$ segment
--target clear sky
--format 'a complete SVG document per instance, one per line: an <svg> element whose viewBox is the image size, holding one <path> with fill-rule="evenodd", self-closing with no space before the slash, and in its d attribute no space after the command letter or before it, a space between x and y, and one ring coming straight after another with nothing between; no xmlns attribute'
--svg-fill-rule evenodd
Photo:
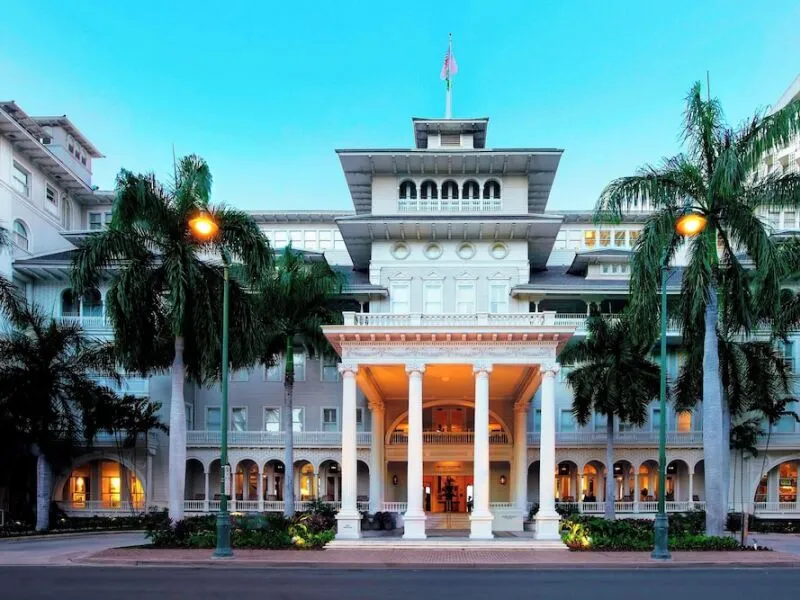
<svg viewBox="0 0 800 600"><path fill-rule="evenodd" d="M94 180L102 188L110 188L120 167L167 176L171 171L173 143L179 155L194 152L208 159L215 179L214 200L249 209L348 209L352 206L334 148L412 146L411 116L443 117L444 85L438 78L450 31L459 69L454 82L454 117L490 116L488 146L561 147L565 151L549 203L549 209L589 209L608 180L632 172L638 165L676 152L683 99L692 82L711 74L712 94L720 97L729 119L737 123L757 108L773 103L800 72L800 1L774 0L765 4L738 0L602 1L404 1L228 2L196 0L139 0L135 2L29 0L5 3L0 38L0 100L15 100L30 114L67 114L107 157L95 163Z"/></svg>

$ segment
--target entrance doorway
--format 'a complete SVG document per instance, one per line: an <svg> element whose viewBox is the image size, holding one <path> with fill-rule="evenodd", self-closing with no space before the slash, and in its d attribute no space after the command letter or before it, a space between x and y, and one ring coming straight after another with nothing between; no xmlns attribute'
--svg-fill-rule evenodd
<svg viewBox="0 0 800 600"><path fill-rule="evenodd" d="M426 511L436 513L467 513L471 510L473 495L473 475L449 475L435 474L433 475L425 475L423 479L424 493L424 506Z"/></svg>

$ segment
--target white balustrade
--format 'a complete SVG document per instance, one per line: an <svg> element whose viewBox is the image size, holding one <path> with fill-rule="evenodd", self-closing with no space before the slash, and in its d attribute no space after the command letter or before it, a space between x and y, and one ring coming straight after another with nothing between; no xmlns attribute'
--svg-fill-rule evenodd
<svg viewBox="0 0 800 600"><path fill-rule="evenodd" d="M658 501L644 501L638 503L638 508L639 512L649 513L653 513L657 512L658 508Z"/></svg>
<svg viewBox="0 0 800 600"><path fill-rule="evenodd" d="M282 432L252 431L230 431L228 437L229 447L283 447L285 438ZM307 431L305 432L295 432L293 438L295 447L341 447L341 432L315 431ZM187 432L187 446L199 446L218 447L220 443L220 431L193 430ZM371 432L357 432L357 445L362 446L369 446L371 442Z"/></svg>
<svg viewBox="0 0 800 600"><path fill-rule="evenodd" d="M211 500L213 501L209 501L209 511L214 512L218 512L220 509L220 501L218 500Z"/></svg>
<svg viewBox="0 0 800 600"><path fill-rule="evenodd" d="M517 509L513 502L490 502L489 507L490 511L495 511L510 510Z"/></svg>
<svg viewBox="0 0 800 600"><path fill-rule="evenodd" d="M184 500L184 511L193 513L200 512L205 512L205 500Z"/></svg>
<svg viewBox="0 0 800 600"><path fill-rule="evenodd" d="M235 504L237 512L255 512L259 510L258 501L256 500L237 500Z"/></svg>
<svg viewBox="0 0 800 600"><path fill-rule="evenodd" d="M468 445L474 443L474 432L423 432L423 444L430 445ZM499 444L509 444L508 435L504 432L493 432L489 434L489 443L494 445ZM393 445L408 445L408 435L403 432L395 432L391 434L389 443Z"/></svg>
<svg viewBox="0 0 800 600"><path fill-rule="evenodd" d="M407 508L407 502L384 502L383 505L384 511L388 512L392 512L401 513L405 512Z"/></svg>
<svg viewBox="0 0 800 600"><path fill-rule="evenodd" d="M111 331L112 327L110 322L105 316L88 316L66 315L54 316L54 319L58 322L67 325L76 325L87 331Z"/></svg>
<svg viewBox="0 0 800 600"><path fill-rule="evenodd" d="M140 500L132 502L128 501L104 501L62 502L57 502L57 504L63 511L74 513L95 513L99 514L110 513L138 513L144 511L144 502Z"/></svg>
<svg viewBox="0 0 800 600"><path fill-rule="evenodd" d="M796 513L800 512L800 508L796 502L776 502L757 502L753 503L754 513L776 513L781 514L792 513Z"/></svg>
<svg viewBox="0 0 800 600"><path fill-rule="evenodd" d="M568 431L556 432L556 445L561 446L593 446L598 445L605 446L607 442L607 436L605 431L576 430L578 431ZM643 444L650 445L658 445L658 431L638 431L615 432L614 445L618 447L632 444L639 445ZM668 445L673 446L689 445L693 446L702 444L702 431L693 431L687 432L669 431L666 440ZM540 441L539 432L527 432L528 445L538 445Z"/></svg>
<svg viewBox="0 0 800 600"><path fill-rule="evenodd" d="M398 199L398 213L416 213L420 212L433 213L456 213L460 214L471 213L496 213L502 211L502 201L499 199L476 199L463 198L459 199Z"/></svg>

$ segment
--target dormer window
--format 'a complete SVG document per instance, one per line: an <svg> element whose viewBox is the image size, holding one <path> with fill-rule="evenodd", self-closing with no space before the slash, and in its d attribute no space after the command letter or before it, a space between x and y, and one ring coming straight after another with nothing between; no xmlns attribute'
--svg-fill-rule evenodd
<svg viewBox="0 0 800 600"><path fill-rule="evenodd" d="M431 180L427 180L422 182L420 191L421 195L421 199L438 199L438 191L437 184Z"/></svg>
<svg viewBox="0 0 800 600"><path fill-rule="evenodd" d="M483 199L500 199L500 185L497 181L493 180L485 181L483 192Z"/></svg>
<svg viewBox="0 0 800 600"><path fill-rule="evenodd" d="M442 183L442 199L458 199L459 195L458 191L458 186L455 181L449 180Z"/></svg>
<svg viewBox="0 0 800 600"><path fill-rule="evenodd" d="M399 190L399 199L417 199L417 190L416 185L413 181L407 180L402 182L401 182Z"/></svg>

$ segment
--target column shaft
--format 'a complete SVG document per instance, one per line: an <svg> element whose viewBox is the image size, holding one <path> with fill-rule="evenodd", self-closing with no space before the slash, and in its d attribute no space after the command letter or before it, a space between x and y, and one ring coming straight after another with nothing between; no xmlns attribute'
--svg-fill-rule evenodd
<svg viewBox="0 0 800 600"><path fill-rule="evenodd" d="M474 455L473 510L470 516L471 526L470 539L482 539L493 538L492 525L493 517L489 509L489 475L490 467L489 444L489 374L492 368L488 366L475 366L475 410Z"/></svg>
<svg viewBox="0 0 800 600"><path fill-rule="evenodd" d="M384 420L384 411L382 406L375 405L371 405L371 419L372 431L370 461L369 486L370 491L369 496L371 512L383 511L383 492L382 488L383 468L383 454L384 444L383 440Z"/></svg>
<svg viewBox="0 0 800 600"><path fill-rule="evenodd" d="M425 369L424 365L407 365L406 369L409 375L409 422L407 468L408 477L407 502L407 508L404 518L404 539L422 539L426 538L425 529L425 522L426 518L423 508L423 462L422 409L423 401L422 378Z"/></svg>
<svg viewBox="0 0 800 600"><path fill-rule="evenodd" d="M342 506L337 516L338 526L337 536L341 539L352 539L360 537L360 515L357 509L357 470L356 431L357 427L356 410L357 384L356 379L357 367L343 364L339 366L343 381L342 454Z"/></svg>
<svg viewBox="0 0 800 600"><path fill-rule="evenodd" d="M520 406L515 408L514 421L514 459L513 457L515 484L514 487L515 494L514 501L517 509L523 511L523 518L527 516L527 477L528 473L527 456L527 406Z"/></svg>
<svg viewBox="0 0 800 600"><path fill-rule="evenodd" d="M540 448L540 487L539 509L537 516L536 538L542 540L559 540L559 517L555 510L555 415L555 376L559 369L557 364L542 365L542 394Z"/></svg>

